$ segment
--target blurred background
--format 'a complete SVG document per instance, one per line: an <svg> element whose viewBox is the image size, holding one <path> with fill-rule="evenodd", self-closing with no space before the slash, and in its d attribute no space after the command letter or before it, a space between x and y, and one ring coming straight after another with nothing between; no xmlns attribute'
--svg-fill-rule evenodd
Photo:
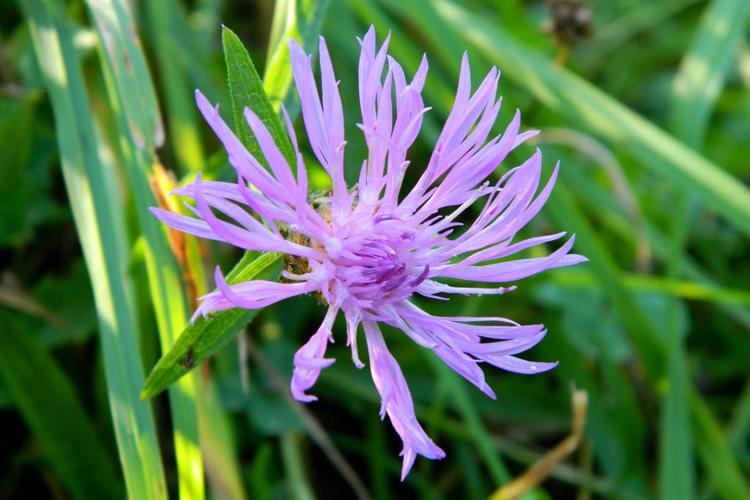
<svg viewBox="0 0 750 500"><path fill-rule="evenodd" d="M434 0L55 0L0 2L0 498L136 498L376 498L485 498L517 477L524 498L750 499L750 386L748 376L750 320L750 91L749 2L745 0ZM513 294L422 305L439 314L500 315L525 323L545 322L550 334L525 358L561 361L557 369L534 377L484 370L499 399L491 401L396 330L385 332L415 397L418 418L448 457L439 463L419 458L409 478L400 483L400 442L388 422L378 420L379 400L368 373L352 367L340 323L330 353L339 361L323 372L314 390L320 401L303 406L290 401L287 388L294 352L317 328L325 309L311 297L296 298L263 310L252 323L169 392L144 402L138 397L145 376L184 328L196 295L212 290L210 271L218 262L226 273L242 256L236 249L189 238L176 241L144 209L169 202L164 193L202 170L204 177L233 180L225 154L194 108L192 91L199 87L233 124L221 30L222 24L233 30L248 49L274 105L283 101L298 116L283 39L298 37L311 53L321 32L328 40L346 112L348 180L353 184L364 153L357 96L358 37L374 24L380 41L391 32L391 53L412 75L423 52L431 61L424 97L431 109L409 157L414 170L424 165L452 103L462 51L469 51L475 85L494 64L500 69L503 110L496 129L501 132L518 107L525 127L544 131L537 142L519 149L497 170L499 174L523 161L538 146L544 151L546 177L559 159L562 175L546 208L523 232L527 236L566 230L577 234L576 249L591 262L524 280ZM571 393L574 387L588 393L585 430L575 450L534 475L521 476L571 433ZM313 186L324 190L330 182L308 154Z"/></svg>

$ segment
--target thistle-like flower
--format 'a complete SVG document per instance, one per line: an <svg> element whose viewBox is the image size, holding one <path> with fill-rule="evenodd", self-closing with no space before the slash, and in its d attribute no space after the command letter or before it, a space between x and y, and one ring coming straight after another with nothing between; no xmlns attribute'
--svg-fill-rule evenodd
<svg viewBox="0 0 750 500"><path fill-rule="evenodd" d="M344 121L342 105L326 44L322 37L319 46L322 100L313 75L310 58L293 40L289 42L293 73L311 149L333 182L327 206L316 210L308 200L307 172L289 117L285 121L296 156L296 176L261 120L247 107L243 113L271 169L264 168L245 148L221 118L217 109L198 91L197 106L225 148L237 175L237 183L203 182L199 179L174 193L195 200L194 218L154 208L153 214L172 228L249 250L281 252L294 259L283 273L284 282L254 281L228 285L217 267L215 277L217 290L203 297L196 315L238 307L258 309L293 296L318 292L329 307L320 327L296 353L290 390L295 398L306 403L317 399L308 393L322 370L335 361L324 356L336 316L343 313L354 365L363 368L357 348L360 324L366 341L372 378L382 400L381 417L387 415L403 443L403 480L418 454L434 460L446 456L417 422L410 393L398 363L389 352L379 324L391 325L427 349L489 396L495 398L478 364L485 363L513 372L531 374L551 369L556 363L527 362L514 356L540 342L546 332L543 325L522 325L501 317L433 317L409 299L414 295L446 301L449 294L472 295L503 294L516 288L510 284L544 270L581 263L586 258L571 253L572 237L547 257L509 260L517 252L563 238L564 233L514 241L517 232L540 211L552 190L558 167L538 194L542 154L538 151L521 165L507 171L495 183L488 180L509 152L538 132L520 132L519 112L500 136L488 138L501 106L496 97L499 73L494 67L472 94L468 56L463 57L456 99L426 167L408 192L402 185L408 165L407 150L418 135L426 109L421 96L428 68L425 57L409 83L400 65L387 54L388 39L377 49L373 27L360 42L359 93L363 131L369 154L362 164L357 185L350 190L344 178ZM468 224L456 219L474 205L480 207L477 217ZM476 286L477 282L504 286Z"/></svg>

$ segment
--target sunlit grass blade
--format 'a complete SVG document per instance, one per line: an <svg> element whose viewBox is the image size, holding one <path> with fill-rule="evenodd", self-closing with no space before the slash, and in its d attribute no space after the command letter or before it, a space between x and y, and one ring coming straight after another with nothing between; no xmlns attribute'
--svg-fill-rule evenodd
<svg viewBox="0 0 750 500"><path fill-rule="evenodd" d="M713 163L667 134L661 129L624 106L591 84L567 70L557 67L543 56L526 48L485 19L445 0L432 1L446 29L461 26L456 32L468 44L501 68L513 69L504 73L506 78L514 80L527 89L552 110L588 129L598 136L630 148L655 172L666 176L677 184L694 192L699 199L724 217L745 234L750 234L750 190Z"/></svg>
<svg viewBox="0 0 750 500"><path fill-rule="evenodd" d="M169 120L170 146L184 173L194 172L203 167L205 161L200 140L196 110L193 104L192 91L186 78L185 58L181 52L187 49L182 46L176 23L182 20L182 16L177 14L182 7L173 0L150 0L144 2L147 10L151 36L158 66L158 72L163 85Z"/></svg>
<svg viewBox="0 0 750 500"><path fill-rule="evenodd" d="M257 315L259 311L235 308L216 313L207 318L199 318L192 324L188 325L171 348L162 357L149 375L143 388L142 397L149 398L157 394L179 379L206 358L235 337L239 330L246 325ZM257 254L248 252L227 276L227 282L231 284L257 279L273 280L277 278L281 270L281 255L272 253Z"/></svg>
<svg viewBox="0 0 750 500"><path fill-rule="evenodd" d="M138 334L131 304L131 284L127 278L128 255L125 246L123 213L113 208L113 200L117 199L111 180L115 173L106 170L101 158L78 58L61 2L50 0L23 0L21 4L29 24L36 55L44 77L54 112L64 179L76 226L93 288L98 318L111 412L128 495L132 498L147 499L166 499L166 487L153 418L149 404L139 400L139 390L144 380L138 346Z"/></svg>
<svg viewBox="0 0 750 500"><path fill-rule="evenodd" d="M196 378L196 399L201 449L204 459L204 466L210 491L218 497L242 500L245 496L239 463L236 454L236 441L232 435L230 422L225 414L218 394L216 378L206 365ZM203 267L202 256L203 252L199 240L186 234L186 238L173 242L181 248L176 251L184 254L180 263L184 266L187 295L193 300L209 292ZM170 197L169 193L175 188L175 180L157 167L157 176L152 182L158 198L165 208L175 212L187 211L185 207L181 207L178 201Z"/></svg>
<svg viewBox="0 0 750 500"><path fill-rule="evenodd" d="M670 107L670 127L676 136L695 149L700 150L704 138L711 112L736 57L750 14L750 2L743 0L713 0L707 8L698 30L688 51L683 57L679 71L673 83L672 100Z"/></svg>
<svg viewBox="0 0 750 500"><path fill-rule="evenodd" d="M289 53L287 46L287 40L291 38L296 39L307 52L315 52L317 47L317 40L330 0L314 0L310 1L294 0L279 0L275 5L272 29L263 80L266 91L274 109L278 112L283 104L292 117L296 115L298 108L294 93L290 91L292 83L292 74Z"/></svg>
<svg viewBox="0 0 750 500"><path fill-rule="evenodd" d="M147 208L158 205L149 180L158 161L153 150L163 139L163 133L154 122L154 116L158 116L158 106L143 52L132 34L136 32L129 6L121 0L87 0L87 6L102 42L99 53L106 82L109 100L118 124L124 166L134 197L139 228L143 238L143 248L151 300L154 309L162 352L168 351L187 322L188 314L181 269L170 247L165 229L149 212ZM204 495L203 467L198 434L196 395L196 378L188 377L169 393L180 497L200 500Z"/></svg>
<svg viewBox="0 0 750 500"><path fill-rule="evenodd" d="M109 455L77 396L70 381L47 350L26 330L18 326L13 315L0 309L0 320L5 327L0 335L0 380L10 395L12 401L39 442L43 452L68 490L78 499L121 498L124 492L118 469Z"/></svg>
<svg viewBox="0 0 750 500"><path fill-rule="evenodd" d="M225 498L235 500L243 500L247 498L242 479L241 465L237 459L237 438L232 431L230 414L225 413L215 384L205 384L199 398L200 409L199 416L201 443L209 485L216 498ZM253 499L257 492L253 490Z"/></svg>

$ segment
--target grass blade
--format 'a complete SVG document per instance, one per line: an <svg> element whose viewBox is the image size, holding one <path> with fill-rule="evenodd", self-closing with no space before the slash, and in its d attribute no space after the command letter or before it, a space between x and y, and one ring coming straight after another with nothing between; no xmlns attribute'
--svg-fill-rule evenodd
<svg viewBox="0 0 750 500"><path fill-rule="evenodd" d="M205 459L205 465L208 481L215 498L220 499L247 500L242 479L241 467L237 455L237 440L234 434L230 414L226 413L221 403L216 384L204 384L200 396L201 410L199 414L201 445Z"/></svg>
<svg viewBox="0 0 750 500"><path fill-rule="evenodd" d="M158 162L153 149L164 139L159 123L154 124L154 116L158 116L158 106L143 52L132 34L136 32L130 10L123 0L87 0L87 6L102 43L99 52L110 101L119 127L120 147L127 176L133 193L140 232L143 236L143 248L150 293L156 319L162 352L169 350L187 322L187 300L183 291L182 271L170 248L164 228L149 212L148 207L157 205L149 180ZM169 394L180 497L200 500L204 495L203 464L198 438L197 406L195 393L197 381L194 377L187 377Z"/></svg>
<svg viewBox="0 0 750 500"><path fill-rule="evenodd" d="M634 292L656 292L667 296L696 301L704 301L708 303L741 305L746 307L750 306L750 292L744 290L722 287L689 280L679 280L668 278L630 273L624 273L622 277L626 286ZM563 270L557 271L551 279L560 285L575 289L584 289L596 287L596 278L589 272L585 270Z"/></svg>
<svg viewBox="0 0 750 500"><path fill-rule="evenodd" d="M736 57L750 13L750 3L745 0L715 0L707 7L699 29L694 38L690 48L683 58L678 74L673 83L670 123L670 127L679 138L696 149L700 149L704 138L710 114Z"/></svg>
<svg viewBox="0 0 750 500"><path fill-rule="evenodd" d="M677 300L671 300L668 306L668 338L666 347L667 367L667 388L662 400L659 441L659 496L665 500L676 498L688 500L695 498L695 476L693 459L694 453L690 425L690 392L692 385L688 368L685 347L686 332L678 324L677 316L683 304Z"/></svg>
<svg viewBox="0 0 750 500"><path fill-rule="evenodd" d="M185 76L184 59L178 51L185 50L179 45L180 35L175 25L183 16L174 14L183 7L172 0L150 0L145 2L152 38L160 76L164 86L164 93L168 110L171 141L171 148L184 173L195 172L204 166L205 161L198 131L195 108L190 87Z"/></svg>
<svg viewBox="0 0 750 500"><path fill-rule="evenodd" d="M286 431L280 438L282 459L287 476L288 486L292 497L301 500L314 500L315 496L305 473L301 448L302 434L292 431Z"/></svg>
<svg viewBox="0 0 750 500"><path fill-rule="evenodd" d="M138 335L131 305L130 292L132 285L126 277L128 258L126 250L123 213L113 208L112 200L118 199L110 181L111 172L106 172L100 155L83 78L63 7L58 0L22 0L21 4L29 24L36 55L45 79L54 112L64 178L76 226L91 280L96 304L112 418L128 494L130 498L149 499L166 498L166 487L153 418L149 404L139 400L139 389L144 381L137 340Z"/></svg>
<svg viewBox="0 0 750 500"><path fill-rule="evenodd" d="M708 475L721 498L728 500L741 499L750 499L750 488L727 443L727 437L714 418L705 402L698 396L697 392L692 392L691 397L691 413L693 424L695 446Z"/></svg>
<svg viewBox="0 0 750 500"><path fill-rule="evenodd" d="M666 345L658 340L660 336L651 318L625 288L610 254L578 208L566 186L558 184L554 195L550 200L549 214L560 223L564 222L577 233L581 251L591 259L589 264L601 283L602 288L609 296L614 311L630 332L640 359L644 361L647 376L653 385L663 374L663 367L660 361L666 354ZM700 457L717 489L723 493L731 492L735 495L726 498L750 498L750 490L744 482L738 465L722 436L720 426L701 397L691 388L680 385L672 389L683 392L682 396L689 400L689 410L693 420L694 438ZM682 371L671 377L679 383L686 378ZM684 371L685 367L679 365L672 369ZM664 418L673 418L672 409L668 409L669 416ZM722 463L718 467L715 462Z"/></svg>
<svg viewBox="0 0 750 500"><path fill-rule="evenodd" d="M235 308L217 313L208 318L198 318L194 323L187 326L170 350L166 352L149 374L141 394L144 399L154 396L187 373L194 367L229 341L258 314L259 310L248 310ZM248 252L227 276L227 282L231 284L256 279L276 280L281 270L281 258L279 254L267 253L259 254Z"/></svg>
<svg viewBox="0 0 750 500"><path fill-rule="evenodd" d="M0 379L26 422L40 443L44 453L63 482L76 499L120 498L124 492L119 473L79 400L70 381L51 356L28 331L23 331L17 326L13 315L0 309L0 319L6 328L0 336Z"/></svg>
<svg viewBox="0 0 750 500"><path fill-rule="evenodd" d="M429 14L421 15L424 4L410 0L388 0L389 7L411 17L438 50L459 54L460 50L456 43L446 45L444 33L452 31L503 68L514 68L505 75L515 80L560 114L593 130L597 134L617 143L632 145L657 171L668 174L684 186L699 193L702 199L733 222L741 231L750 232L750 206L746 202L750 192L730 176L659 129L572 73L557 67L499 30L485 19L470 13L450 2L438 0L432 2L438 13L437 19ZM615 260L578 208L566 187L558 184L548 212L560 223L575 230L581 252L591 259L590 264L619 319L629 332L652 387L663 375L664 344L652 319L625 287ZM720 455L729 478L718 475L718 467L708 468L712 482L737 486L742 481L736 462L726 446ZM694 416L699 413L703 404L704 429L720 427L698 395L692 394L690 408Z"/></svg>
<svg viewBox="0 0 750 500"><path fill-rule="evenodd" d="M744 326L746 330L750 329L750 309L747 300L750 296L736 290L722 288L717 282L714 276L703 268L695 259L688 255L671 253L673 246L665 234L650 224L647 224L647 235L655 256L667 262L672 262L679 270L681 275L691 281L673 281L669 279L630 275L626 277L626 284L635 288L657 290L687 299L696 300L710 300L725 313ZM581 171L574 169L563 169L561 174L567 185L576 188L576 198L585 202L586 208L593 208L608 230L632 244L638 244L634 241L633 224L631 219L611 209L616 203L610 192L592 182L591 178ZM605 207L609 207L609 213L605 215Z"/></svg>

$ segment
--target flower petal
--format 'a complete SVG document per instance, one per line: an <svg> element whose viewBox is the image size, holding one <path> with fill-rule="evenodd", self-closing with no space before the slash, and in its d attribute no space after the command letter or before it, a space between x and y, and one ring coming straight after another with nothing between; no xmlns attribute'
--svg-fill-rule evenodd
<svg viewBox="0 0 750 500"><path fill-rule="evenodd" d="M413 464L417 454L433 459L442 459L445 455L444 451L435 445L418 422L415 415L412 398L405 380L398 364L386 347L382 334L376 323L365 320L363 324L367 340L371 371L373 380L382 400L381 417L388 415L394 428L401 438L403 443L403 463L401 479L405 479Z"/></svg>
<svg viewBox="0 0 750 500"><path fill-rule="evenodd" d="M248 309L259 309L288 298L314 291L319 288L319 284L311 281L289 284L258 280L249 281L231 285L227 284L218 265L214 276L218 290L200 297L201 303L194 314L193 319L200 315L205 316L211 312L230 309L237 307Z"/></svg>
<svg viewBox="0 0 750 500"><path fill-rule="evenodd" d="M333 342L331 330L339 308L331 305L328 310L324 319L317 332L296 353L294 357L294 369L291 381L291 393L296 400L303 402L317 401L317 397L305 393L316 383L321 370L334 363L335 359L324 358L327 342Z"/></svg>

